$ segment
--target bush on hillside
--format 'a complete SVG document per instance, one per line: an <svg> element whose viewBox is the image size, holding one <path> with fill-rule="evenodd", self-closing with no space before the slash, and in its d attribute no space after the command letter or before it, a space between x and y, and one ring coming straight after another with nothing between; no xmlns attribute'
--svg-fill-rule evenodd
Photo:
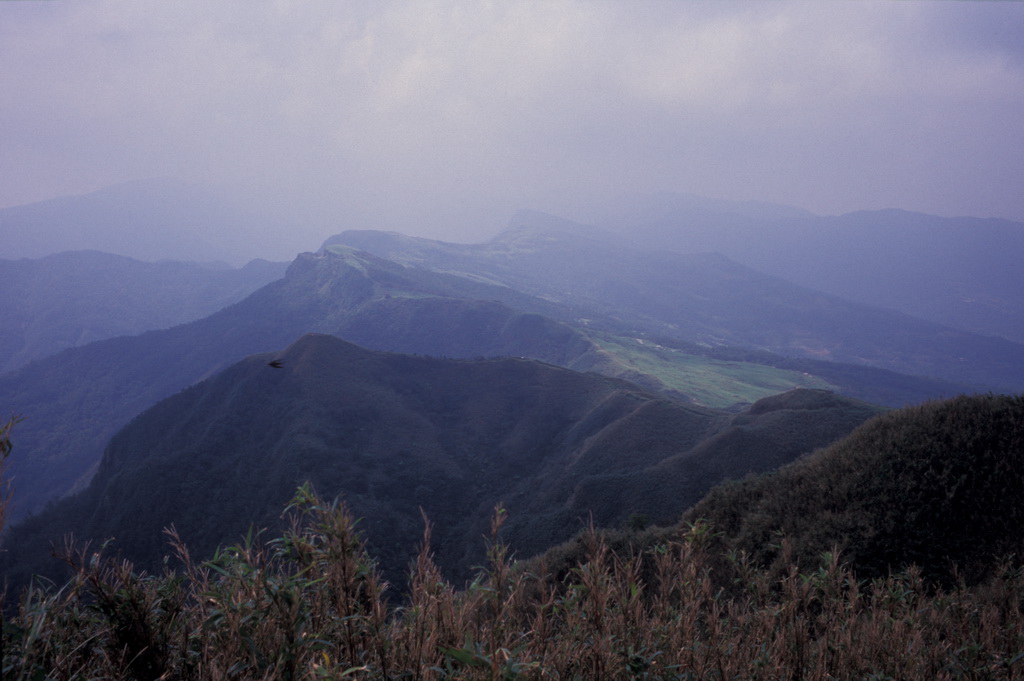
<svg viewBox="0 0 1024 681"><path fill-rule="evenodd" d="M770 474L718 487L685 515L688 520L707 518L725 535L727 547L748 552L758 564L787 563L780 549L782 536L790 539L796 560L806 569L824 552L838 545L860 577L880 577L911 564L921 567L926 578L950 586L961 576L972 583L984 579L999 558L1024 550L1024 506L1019 501L1024 498L1024 396L979 395L962 397L893 411L869 421L841 441Z"/></svg>

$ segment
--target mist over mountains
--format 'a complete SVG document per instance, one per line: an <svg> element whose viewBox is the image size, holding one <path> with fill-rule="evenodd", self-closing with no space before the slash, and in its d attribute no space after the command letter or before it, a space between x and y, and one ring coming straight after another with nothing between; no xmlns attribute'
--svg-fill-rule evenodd
<svg viewBox="0 0 1024 681"><path fill-rule="evenodd" d="M583 313L613 315L639 333L706 344L748 347L786 355L858 364L963 383L979 388L1018 390L1024 387L1024 346L1005 339L964 332L880 308L854 303L748 269L717 253L676 254L672 252L631 249L604 232L542 214L519 213L508 230L486 244L448 244L389 233L345 232L328 240L325 245L346 244L413 266L480 277L557 301Z"/></svg>
<svg viewBox="0 0 1024 681"><path fill-rule="evenodd" d="M286 264L254 261L241 268L180 262L149 262L91 251L0 261L7 291L0 345L10 350L0 378L0 412L24 414L9 471L15 481L14 532L24 565L39 566L49 540L70 529L84 537L120 536L125 553L154 566L164 551L159 529L173 522L205 552L255 525L272 525L294 487L311 479L323 495L345 497L381 538L374 548L397 576L421 532L420 506L438 526L439 556L453 575L475 559L488 509L503 502L511 514L504 536L526 556L571 537L586 516L603 526L622 526L632 515L669 525L720 482L775 468L845 436L884 408L977 391L1024 391L1024 346L1014 340L1022 320L1017 271L1008 262L1024 252L1019 223L944 219L886 211L823 218L786 206L663 196L603 208L592 226L529 210L516 214L505 231L482 243L459 244L372 230L343 230ZM118 194L86 197L82 238L102 234L110 246L141 225L156 226L164 243L209 264L246 221L177 193L175 214L200 216L186 226L169 216L166 195L146 189L114 220ZM45 223L78 210L72 200L4 213L0 229ZM33 241L40 255L70 238L56 227ZM228 226L218 247L188 234L216 234L218 220ZM123 250L142 252L126 237Z"/></svg>
<svg viewBox="0 0 1024 681"><path fill-rule="evenodd" d="M284 274L287 264L253 260L241 268L172 261L147 262L96 251L76 251L49 255L38 259L0 260L0 275L6 294L0 301L0 316L5 320L0 332L0 373L18 368L31 361L66 349L117 336L137 334L149 330L166 328L207 316L241 299Z"/></svg>
<svg viewBox="0 0 1024 681"><path fill-rule="evenodd" d="M3 408L27 416L22 429L23 445L36 455L13 463L10 472L18 478L20 507L29 511L56 495L65 494L96 466L108 438L137 412L250 354L282 348L304 333L315 331L343 333L349 327L357 328L360 341L394 345L423 329L418 317L423 304L448 325L421 339L414 351L433 354L456 353L459 345L473 354L526 354L528 345L548 342L542 334L513 336L491 335L476 327L497 324L499 330L517 313L499 303L481 303L435 295L451 286L450 277L411 273L411 279L400 266L371 258L366 262L334 256L318 257L308 254L295 260L285 278L268 285L244 300L203 319L168 329L106 340L74 348L0 377ZM571 352L571 344L560 342L552 345L555 353ZM410 295L393 299L389 291L406 291Z"/></svg>
<svg viewBox="0 0 1024 681"><path fill-rule="evenodd" d="M723 202L689 195L664 193L655 195L635 195L588 210L588 219L631 240L637 246L687 253L715 251L762 272L861 303L895 310L944 325L1024 343L1021 291L1024 280L1016 261L1024 250L1024 226L1018 222L993 218L941 217L900 210L860 211L837 216L817 216L798 208L754 202Z"/></svg>
<svg viewBox="0 0 1024 681"><path fill-rule="evenodd" d="M37 258L67 251L95 250L147 261L225 262L237 267L256 258L284 260L302 247L288 235L296 228L286 221L255 212L201 185L164 178L155 178L113 185L85 195L62 197L24 205L0 208L0 241L5 259ZM267 248L275 241L295 244L283 250Z"/></svg>
<svg viewBox="0 0 1024 681"><path fill-rule="evenodd" d="M462 681L672 679L1024 680L1024 59L1024 2L401 2L98 1L0 3L0 630L1 681L53 679Z"/></svg>
<svg viewBox="0 0 1024 681"><path fill-rule="evenodd" d="M344 250L300 255L281 279L209 317L168 329L106 340L73 348L0 377L1 407L27 416L19 428L22 446L35 454L10 464L20 491L13 510L16 518L86 483L97 465L107 440L136 414L160 400L252 353L273 351L309 331L331 333L374 349L445 357L526 356L570 368L626 378L679 398L720 406L746 402L793 387L839 388L853 395L904 402L958 389L953 384L901 377L881 371L830 364L804 364L728 355L717 358L636 339L590 330L592 325L629 330L594 312L583 326L573 322L576 310L479 280L406 267L365 253Z"/></svg>

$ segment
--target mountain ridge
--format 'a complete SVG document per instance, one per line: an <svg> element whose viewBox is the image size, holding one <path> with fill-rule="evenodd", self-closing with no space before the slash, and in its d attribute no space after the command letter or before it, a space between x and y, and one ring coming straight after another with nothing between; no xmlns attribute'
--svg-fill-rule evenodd
<svg viewBox="0 0 1024 681"><path fill-rule="evenodd" d="M1016 264L1024 254L1024 223L999 218L943 217L898 209L859 211L833 216L796 215L784 216L735 215L727 206L703 211L682 203L661 207L658 197L636 196L615 208L592 212L590 220L633 241L635 247L686 252L716 250L754 269L854 301L888 307L929 321L986 335L998 335L1017 342L1024 342L1024 307L1016 293L1024 286Z"/></svg>
<svg viewBox="0 0 1024 681"><path fill-rule="evenodd" d="M966 384L978 389L1015 390L1024 388L1024 345L938 325L900 313L842 299L757 272L720 254L637 251L594 239L584 242L566 237L564 230L545 231L544 225L517 224L488 243L473 245L453 244L365 231L344 232L325 241L325 248L345 244L415 267L467 273L501 283L572 308L578 316L610 317L634 329L637 335L655 335L711 345L732 345L766 350L783 355L853 363Z"/></svg>
<svg viewBox="0 0 1024 681"><path fill-rule="evenodd" d="M290 264L284 277L206 318L168 329L102 341L60 353L0 377L0 409L27 416L19 435L31 457L11 462L19 491L12 512L16 518L40 509L48 500L82 487L93 473L108 439L137 412L248 355L283 346L306 331L330 332L371 348L407 353L459 357L506 355L527 356L561 365L625 377L681 398L692 380L681 375L697 366L713 400L752 401L770 392L795 386L830 387L828 382L806 374L812 367L744 364L744 359L708 359L627 339L610 344L595 336L601 328L616 329L619 322L596 311L582 311L558 302L534 297L508 287L446 273L417 269L338 245L316 254L301 254ZM888 386L883 391L898 403L957 388L862 371L837 376L849 391L882 395L870 386Z"/></svg>
<svg viewBox="0 0 1024 681"><path fill-rule="evenodd" d="M241 299L284 274L287 264L254 260L237 269L221 263L145 262L124 256L96 251L76 251L49 255L38 259L0 260L0 280L4 281L6 294L0 301L0 316L6 321L0 330L0 373L18 368L33 360L92 341L169 327L206 316Z"/></svg>
<svg viewBox="0 0 1024 681"><path fill-rule="evenodd" d="M341 494L374 534L388 539L374 548L394 579L402 573L422 531L420 506L435 524L439 562L449 568L481 560L479 537L495 504L502 503L509 512L508 539L526 556L568 538L589 514L603 524L623 523L631 511L675 518L720 479L768 469L839 437L880 409L818 391L767 410L784 423L769 428L780 436L762 438L757 449L737 448L726 436L709 443L709 437L747 430L758 420L767 429L763 414L735 415L652 394L624 381L520 358L440 359L368 350L326 334L305 334L283 350L251 356L149 408L112 437L91 486L13 528L8 546L13 562L39 566L47 537L72 531L81 539L116 536L126 554L142 565L156 565L163 554L159 531L172 523L200 556L245 531L249 524L274 527L280 507L307 480L326 497ZM816 405L817 430L804 429L806 406ZM652 482L678 479L687 476L687 488ZM614 477L634 480L634 487L607 484ZM662 491L657 495L636 495L637 486Z"/></svg>
<svg viewBox="0 0 1024 681"><path fill-rule="evenodd" d="M93 249L148 261L175 260L185 261L218 260L237 265L267 255L265 247L254 246L257 241L280 242L287 226L234 204L202 185L168 178L152 178L107 186L84 195L66 196L0 209L0 241L5 244L5 258L36 258L71 250Z"/></svg>

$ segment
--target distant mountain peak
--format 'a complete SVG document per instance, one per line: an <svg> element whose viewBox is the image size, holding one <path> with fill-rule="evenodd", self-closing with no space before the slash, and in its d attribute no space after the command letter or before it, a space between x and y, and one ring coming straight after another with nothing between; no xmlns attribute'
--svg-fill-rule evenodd
<svg viewBox="0 0 1024 681"><path fill-rule="evenodd" d="M148 261L172 260L193 261L221 260L239 265L259 255L257 242L282 226L274 221L251 213L202 185L168 178L156 178L122 183L77 196L67 196L0 209L0 239L5 245L6 257L40 257L60 251L94 249Z"/></svg>
<svg viewBox="0 0 1024 681"><path fill-rule="evenodd" d="M532 210L519 210L511 219L507 228L494 237L489 244L508 244L533 240L540 240L545 243L560 241L569 243L581 240L601 241L607 243L625 243L621 236L615 233L594 225L584 224L543 212Z"/></svg>

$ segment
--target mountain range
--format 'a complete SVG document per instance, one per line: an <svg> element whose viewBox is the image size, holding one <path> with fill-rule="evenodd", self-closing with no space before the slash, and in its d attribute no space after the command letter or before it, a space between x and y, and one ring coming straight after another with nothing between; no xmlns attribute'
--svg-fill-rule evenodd
<svg viewBox="0 0 1024 681"><path fill-rule="evenodd" d="M947 326L1024 343L1024 304L1018 292L1024 289L1024 276L1017 264L1024 249L1024 224L996 218L942 217L900 210L860 211L837 216L817 216L798 208L765 203L716 201L685 194L663 193L620 197L586 211L587 218L638 247L686 253L717 252L764 273L857 302L891 309Z"/></svg>
<svg viewBox="0 0 1024 681"><path fill-rule="evenodd" d="M564 305L581 317L610 317L636 334L678 339L713 346L735 346L759 349L788 356L852 363L965 384L977 389L1024 390L1024 346L1002 338L980 335L920 320L905 314L851 302L760 273L713 253L684 254L628 248L620 237L550 216L526 212L518 214L507 231L484 244L452 244L381 232L349 231L328 239L325 249L344 244L414 267L459 274L505 285Z"/></svg>
<svg viewBox="0 0 1024 681"><path fill-rule="evenodd" d="M142 566L157 567L166 551L160 530L173 525L199 556L245 533L247 526L276 527L277 515L300 485L309 481L320 494L344 499L378 540L372 547L390 579L399 581L422 533L422 511L434 522L437 563L452 574L483 559L481 538L492 509L499 504L508 511L507 538L514 550L529 556L568 538L591 520L602 526L622 525L635 513L660 523L670 523L718 482L772 469L839 438L881 409L821 390L796 390L765 399L735 415L647 392L628 382L520 358L453 360L371 351L325 334L310 334L278 352L254 355L148 409L112 438L94 479L82 493L61 501L13 529L9 543L9 570L43 570L51 543L69 531L82 541L116 537L115 547Z"/></svg>
<svg viewBox="0 0 1024 681"><path fill-rule="evenodd" d="M719 482L774 468L839 438L881 410L862 401L893 407L968 391L1024 391L1024 346L1011 339L1019 312L1012 301L986 307L978 301L1006 297L1016 275L996 259L988 278L976 274L987 251L963 235L978 225L956 223L922 256L904 254L906 271L877 275L861 302L791 280L761 231L778 226L777 248L801 262L820 248L839 280L873 276L859 234L896 234L909 252L920 239L903 214L853 214L830 220L782 206L668 199L621 219L608 212L602 227L521 211L503 232L484 244L455 244L371 230L346 230L286 266L258 260L240 269L183 263L148 263L94 252L61 254L36 260L0 261L0 273L12 286L5 314L17 321L0 338L12 351L0 379L0 412L23 414L10 467L16 490L12 539L5 547L35 569L50 539L68 530L98 540L117 535L125 552L156 566L164 549L159 528L173 522L203 552L240 534L249 523L270 525L296 485L312 479L322 494L345 496L383 539L375 547L395 579L422 529L421 506L436 523L444 568L454 572L477 559L486 511L501 502L511 512L504 533L524 556L566 539L587 517L604 526L623 525L631 516L669 524ZM923 301L925 259L972 285L960 312L940 324L899 310ZM1006 252L1019 253L1014 224L992 223ZM820 232L848 233L849 259ZM702 224L704 240L682 229L685 219ZM705 250L745 241L734 256ZM942 265L957 246L970 256L959 263ZM959 288L935 286L937 301L947 300ZM997 311L1008 317L998 333L989 321ZM0 214L0 231L21 223ZM119 205L113 191L102 211ZM738 261L763 257L759 267ZM925 232L936 222L919 218Z"/></svg>
<svg viewBox="0 0 1024 681"><path fill-rule="evenodd" d="M700 354L700 349L637 337L633 326L605 311L569 305L468 276L408 266L335 244L315 254L301 254L290 266L285 276L215 314L173 328L106 340L71 349L0 376L0 410L26 416L19 428L20 445L33 455L10 463L19 493L11 516L17 519L42 508L46 502L83 487L94 472L107 441L134 416L161 400L253 353L273 351L307 332L330 333L372 349L446 357L525 356L577 370L593 371L634 381L654 390L714 407L738 406L795 387L835 389L852 396L886 404L899 404L963 390L953 383L897 376L890 372L819 362L797 362L746 354Z"/></svg>
<svg viewBox="0 0 1024 681"><path fill-rule="evenodd" d="M151 262L95 251L75 251L50 255L36 259L0 260L0 276L6 295L0 298L0 316L5 322L0 328L0 373L18 368L31 361L98 340L169 327L204 317L240 300L264 285L284 275L287 264L255 260L238 269L222 265L169 261Z"/></svg>
<svg viewBox="0 0 1024 681"><path fill-rule="evenodd" d="M84 195L61 197L23 205L0 208L0 243L4 244L3 257L9 259L38 258L68 251L96 250L146 261L225 262L235 267L267 255L267 245L291 240L289 234L296 229L291 222L259 213L203 185L166 178L152 178L109 186ZM271 249L276 261L280 249Z"/></svg>

